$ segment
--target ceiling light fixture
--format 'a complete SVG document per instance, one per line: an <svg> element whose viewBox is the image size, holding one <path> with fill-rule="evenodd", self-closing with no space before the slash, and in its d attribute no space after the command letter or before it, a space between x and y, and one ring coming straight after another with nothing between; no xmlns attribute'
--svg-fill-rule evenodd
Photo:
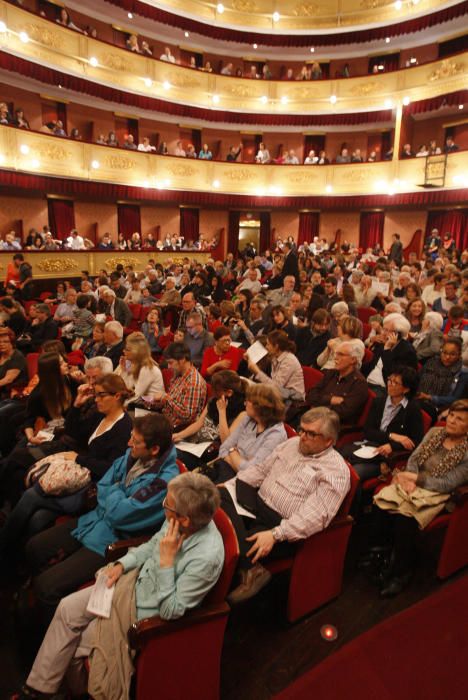
<svg viewBox="0 0 468 700"><path fill-rule="evenodd" d="M337 100L337 99L336 95L331 95L329 99L330 103L332 104L336 104Z"/></svg>
<svg viewBox="0 0 468 700"><path fill-rule="evenodd" d="M258 44L256 43L253 44L253 49L257 50L256 49L258 48Z"/></svg>
<svg viewBox="0 0 468 700"><path fill-rule="evenodd" d="M390 37L386 37L385 42L386 44L390 43Z"/></svg>
<svg viewBox="0 0 468 700"><path fill-rule="evenodd" d="M311 47L310 50L311 53L314 53L315 52L315 48L313 47Z"/></svg>
<svg viewBox="0 0 468 700"><path fill-rule="evenodd" d="M29 41L29 37L27 33L23 31L19 33L19 36L20 40L24 43L28 43Z"/></svg>
<svg viewBox="0 0 468 700"><path fill-rule="evenodd" d="M169 90L171 87L171 85L169 81L165 80L163 83L163 87L165 90Z"/></svg>
<svg viewBox="0 0 468 700"><path fill-rule="evenodd" d="M223 14L225 9L223 4L222 3L218 3L216 7L216 10L218 14Z"/></svg>
<svg viewBox="0 0 468 700"><path fill-rule="evenodd" d="M400 10L402 7L402 0L396 0L396 3L395 1L394 6L396 10Z"/></svg>
<svg viewBox="0 0 468 700"><path fill-rule="evenodd" d="M330 185L326 185L325 189L326 193L330 194L333 190L333 187Z"/></svg>
<svg viewBox="0 0 468 700"><path fill-rule="evenodd" d="M289 99L287 96L282 96L281 99L281 103L284 105L288 103Z"/></svg>
<svg viewBox="0 0 468 700"><path fill-rule="evenodd" d="M265 95L264 95L260 97L260 102L261 100L262 104L266 104L268 101L268 97Z"/></svg>
<svg viewBox="0 0 468 700"><path fill-rule="evenodd" d="M148 77L144 78L145 87L151 88L150 87L152 86L152 79Z"/></svg>
<svg viewBox="0 0 468 700"><path fill-rule="evenodd" d="M280 19L280 15L279 12L275 11L272 16L273 22L277 23Z"/></svg>
<svg viewBox="0 0 468 700"><path fill-rule="evenodd" d="M5 33L7 31L7 27L5 23L6 22L0 21L0 33Z"/></svg>
<svg viewBox="0 0 468 700"><path fill-rule="evenodd" d="M189 38L190 35L188 31L185 31L184 34L185 38Z"/></svg>
<svg viewBox="0 0 468 700"><path fill-rule="evenodd" d="M410 97L406 96L404 97L403 98L402 103L404 106L408 106L410 103Z"/></svg>
<svg viewBox="0 0 468 700"><path fill-rule="evenodd" d="M128 12L128 16L127 14L129 20L133 19L133 14L130 12Z"/></svg>
<svg viewBox="0 0 468 700"><path fill-rule="evenodd" d="M24 144L23 143L20 147L20 151L23 155L27 155L29 153L30 149L28 145Z"/></svg>
<svg viewBox="0 0 468 700"><path fill-rule="evenodd" d="M90 65L94 67L96 67L98 66L98 62L97 58L93 56L89 60Z"/></svg>
<svg viewBox="0 0 468 700"><path fill-rule="evenodd" d="M219 104L220 100L220 99L219 95L215 94L212 96L212 100L214 104Z"/></svg>

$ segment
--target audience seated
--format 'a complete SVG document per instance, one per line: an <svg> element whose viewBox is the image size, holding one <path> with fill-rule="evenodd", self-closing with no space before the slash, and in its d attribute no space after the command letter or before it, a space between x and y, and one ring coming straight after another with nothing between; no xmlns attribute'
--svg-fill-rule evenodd
<svg viewBox="0 0 468 700"><path fill-rule="evenodd" d="M228 600L233 605L252 597L269 582L271 575L259 562L266 557L284 557L291 553L294 543L326 528L337 512L350 486L349 469L342 457L333 449L339 430L339 419L336 413L326 408L315 408L302 415L300 436L287 440L277 447L269 458L260 464L255 464L241 471L236 478L234 484L237 501L250 511L254 517L246 518L239 516L230 493L223 484L221 491L221 503L232 522L237 534L240 552L239 569L241 584L229 594Z"/></svg>
<svg viewBox="0 0 468 700"><path fill-rule="evenodd" d="M408 338L410 327L409 321L400 313L391 313L383 320L383 341L373 344L373 357L365 372L369 386L379 397L385 393L385 384L396 366L404 365L417 368L417 360L416 353Z"/></svg>
<svg viewBox="0 0 468 700"><path fill-rule="evenodd" d="M144 397L148 397L150 401L153 395L164 392L164 384L162 374L160 368L151 355L151 348L143 333L139 332L134 332L126 337L123 353L120 359L116 374L122 378L128 388L133 394L130 400L132 402L137 402Z"/></svg>
<svg viewBox="0 0 468 700"><path fill-rule="evenodd" d="M363 481L380 475L382 471L382 463L386 464L394 454L404 451L410 452L421 442L424 432L421 412L418 402L414 400L418 384L418 375L415 369L408 367L397 368L389 377L387 383L387 396L376 397L373 401L364 426L364 442L366 446L377 448L374 456L365 459L355 454L363 442L346 445L340 451L346 459L352 463L356 472Z"/></svg>
<svg viewBox="0 0 468 700"><path fill-rule="evenodd" d="M178 474L175 449L171 443L172 430L169 422L161 415L150 415L134 419L133 430L129 442L130 448L112 464L97 486L97 507L84 515L54 526L30 539L26 547L26 557L34 578L34 587L39 604L50 617L63 596L67 595L92 578L96 570L105 563L104 555L107 546L117 539L131 536L149 530L153 531L163 522L164 516L163 502L167 492L167 483Z"/></svg>
<svg viewBox="0 0 468 700"><path fill-rule="evenodd" d="M248 358L248 366L256 381L267 384L272 384L277 388L287 405L297 401L303 401L305 397L304 377L300 363L295 355L296 347L295 343L289 339L286 333L280 330L270 331L267 337L266 346L271 363L271 376L267 375L255 362Z"/></svg>
<svg viewBox="0 0 468 700"><path fill-rule="evenodd" d="M9 328L0 328L0 398L5 398L9 396L11 391L15 384L21 384L26 382L26 362L22 353L14 348L14 332Z"/></svg>
<svg viewBox="0 0 468 700"><path fill-rule="evenodd" d="M438 412L448 408L454 401L465 397L468 377L468 371L463 367L462 358L462 341L458 338L446 338L439 355L433 357L425 363L420 377L418 397L421 403L421 407L435 420L437 420Z"/></svg>

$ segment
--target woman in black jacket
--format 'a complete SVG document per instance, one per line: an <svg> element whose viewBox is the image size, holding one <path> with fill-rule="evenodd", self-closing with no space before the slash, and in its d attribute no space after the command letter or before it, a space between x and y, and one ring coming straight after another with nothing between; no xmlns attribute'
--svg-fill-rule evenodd
<svg viewBox="0 0 468 700"><path fill-rule="evenodd" d="M114 374L108 374L98 381L93 390L90 385L82 385L67 416L66 426L67 434L76 444L78 451L61 452L60 456L65 460L71 460L89 471L90 482L98 482L115 460L125 452L132 428L132 422L124 407L126 399L131 395L122 378ZM41 489L40 482L36 481L21 497L0 532L0 557L28 530L29 537L51 525L59 514L78 514L82 509L87 487L69 495L50 496ZM88 402L91 392L94 393L96 410L82 411L83 406Z"/></svg>
<svg viewBox="0 0 468 700"><path fill-rule="evenodd" d="M364 443L366 447L375 448L375 454L366 459L355 454L362 444L355 443L345 446L341 451L344 457L350 461L362 481L379 476L381 472L380 465L397 452L406 451L412 451L422 440L424 433L422 415L418 403L413 398L418 386L418 372L412 368L403 366L394 369L387 381L387 396L374 398L364 429Z"/></svg>

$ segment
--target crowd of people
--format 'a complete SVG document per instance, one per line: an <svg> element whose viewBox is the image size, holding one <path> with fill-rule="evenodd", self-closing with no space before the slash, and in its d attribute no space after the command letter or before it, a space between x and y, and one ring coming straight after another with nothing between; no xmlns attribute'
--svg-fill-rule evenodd
<svg viewBox="0 0 468 700"><path fill-rule="evenodd" d="M344 79L365 74L360 66L358 73L353 73L353 69L349 62L345 60L336 68L333 76L329 75L327 59L321 63L318 59L307 61L299 69L286 65L272 69L267 60L249 61L247 66L245 61L227 60L217 61L215 66L211 60L204 59L202 53L194 53L186 59L178 59L169 46L165 46L161 54L152 44L152 40L148 37L144 37L135 33L124 32L125 36L125 48L131 52L143 56L155 58L168 63L175 64L209 73L217 73L221 75L258 80L313 81L332 78ZM64 7L58 7L56 11L56 16L55 20L57 24L95 39L99 39L99 33L97 28L87 20L80 22L74 21L69 11ZM401 68L411 68L416 66L420 63L415 56L411 56L401 63L386 60L384 56L377 60L373 58L368 63L368 74L377 74ZM48 16L42 8L39 13L43 18ZM23 0L12 0L18 5L24 5Z"/></svg>
<svg viewBox="0 0 468 700"><path fill-rule="evenodd" d="M344 242L339 250L317 238L298 247L291 236L276 241L275 249L257 252L252 245L222 260L150 261L142 272L121 265L77 282L59 282L49 298L24 300L20 278L22 262L8 270L18 281L0 300L0 412L3 428L0 443L0 554L3 575L18 584L27 571L40 618L48 629L19 699L48 697L59 691L66 677L74 697L96 687L128 687L132 669L116 631L115 619L130 623L153 614L170 621L200 604L223 570L223 542L212 518L219 507L230 517L239 543L239 564L228 600L233 607L257 594L272 578L265 561L292 555L298 543L325 529L336 516L351 486L351 465L361 484L376 476L386 484L366 516L362 506L362 489L358 489L352 512L368 526L358 565L378 583L381 597L397 596L410 582L421 531L449 503L452 492L468 481L468 251L444 244L452 235L432 230L421 254L405 261L399 234L394 235L390 249L361 252ZM109 625L89 610L90 583L97 571L115 591ZM152 537L111 565L105 563L106 546L139 533ZM107 635L118 667L96 664L97 633ZM345 441L347 431L362 425L360 444ZM417 507L434 502L431 518ZM90 657L89 679L83 672L85 658ZM397 492L400 505L387 505ZM251 516L239 515L239 503Z"/></svg>

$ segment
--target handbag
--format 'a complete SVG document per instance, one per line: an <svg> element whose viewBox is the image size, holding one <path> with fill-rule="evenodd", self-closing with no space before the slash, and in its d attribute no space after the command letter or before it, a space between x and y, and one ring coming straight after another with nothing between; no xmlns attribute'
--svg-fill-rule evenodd
<svg viewBox="0 0 468 700"><path fill-rule="evenodd" d="M37 482L44 494L52 496L63 496L72 494L86 487L91 482L91 472L86 468L81 466L71 459L64 458L63 453L59 453L44 458L35 463L26 476L26 486L28 487Z"/></svg>

